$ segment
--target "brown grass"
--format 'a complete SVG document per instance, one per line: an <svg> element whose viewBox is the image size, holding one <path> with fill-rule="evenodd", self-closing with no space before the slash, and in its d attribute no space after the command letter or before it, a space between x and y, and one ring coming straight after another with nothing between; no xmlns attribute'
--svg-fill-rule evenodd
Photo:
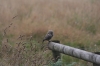
<svg viewBox="0 0 100 66"><path fill-rule="evenodd" d="M100 36L98 34L100 33L99 28L100 23L99 22L100 15L99 14L100 7L99 6L98 0L92 2L92 0L83 0L85 1L77 0L76 1L70 0L64 0L60 1L60 0L55 1L51 0L50 1L48 0L32 0L28 1L24 0L20 1L21 0L15 1L12 0L8 1L4 1L2 0L0 9L1 9L0 15L1 19L0 18L1 23L1 27L2 29L9 24L11 23L9 22L13 22L13 26L9 29L12 30L9 32L15 35L26 34L34 34L38 32L44 33L48 30L50 29L54 30L54 32L55 34L60 34L62 36L70 36L68 37L72 39L70 40L78 39L78 40L83 37L87 37L88 35L92 36L94 36L90 34L92 33L90 30L90 33L86 30L87 26L94 25L96 29L96 32L95 37L97 37L97 40ZM15 16L18 16L14 19L11 18ZM54 35L56 36L58 35ZM91 37L90 38L91 40Z"/></svg>
<svg viewBox="0 0 100 66"><path fill-rule="evenodd" d="M74 42L85 45L89 46L90 45L94 45L99 39L100 41L100 15L99 10L100 12L100 7L99 0L8 0L1 0L0 3L0 32L3 33L4 29L8 28L10 28L6 31L8 35L13 35L15 39L17 36L17 39L19 35L24 35L27 37L33 36L33 39L36 39L36 37L38 41L42 41L43 37L47 31L51 29L54 31L54 35L53 39L57 39L62 41L61 42L66 44L68 42ZM17 40L11 39L12 41L16 41ZM12 24L12 25L9 24L13 23ZM89 43L89 45L86 44ZM13 18L15 19L12 19Z"/></svg>

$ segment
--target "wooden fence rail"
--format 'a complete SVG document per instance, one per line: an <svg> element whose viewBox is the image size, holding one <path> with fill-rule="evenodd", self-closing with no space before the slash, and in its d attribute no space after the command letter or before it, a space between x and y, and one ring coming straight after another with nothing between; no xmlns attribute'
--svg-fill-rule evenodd
<svg viewBox="0 0 100 66"><path fill-rule="evenodd" d="M95 64L99 64L100 66L100 55L90 52L82 50L75 48L65 45L58 43L53 42L49 42L48 47L50 50L54 51L68 55L81 59L87 61L91 62Z"/></svg>

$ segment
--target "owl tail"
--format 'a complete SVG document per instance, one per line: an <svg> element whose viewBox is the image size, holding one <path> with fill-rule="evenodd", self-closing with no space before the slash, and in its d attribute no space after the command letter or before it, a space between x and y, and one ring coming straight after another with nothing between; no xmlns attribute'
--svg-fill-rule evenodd
<svg viewBox="0 0 100 66"><path fill-rule="evenodd" d="M45 40L42 41L42 42L43 43Z"/></svg>

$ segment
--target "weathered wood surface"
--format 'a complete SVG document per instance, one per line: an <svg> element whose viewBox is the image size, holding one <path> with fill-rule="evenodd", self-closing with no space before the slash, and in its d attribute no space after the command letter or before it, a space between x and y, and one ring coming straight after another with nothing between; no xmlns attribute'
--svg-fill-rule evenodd
<svg viewBox="0 0 100 66"><path fill-rule="evenodd" d="M61 55L58 51L52 50L53 58L54 58L54 62L57 62L59 60L57 59L61 59ZM51 40L53 41L51 42L60 43L60 41L58 40Z"/></svg>
<svg viewBox="0 0 100 66"><path fill-rule="evenodd" d="M100 64L100 55L95 54L91 52L86 51L75 48L65 45L57 43L51 42L49 42L48 47L49 49L57 51L61 53L65 53L64 54L72 56L77 58L82 59L86 61L92 62L93 63Z"/></svg>

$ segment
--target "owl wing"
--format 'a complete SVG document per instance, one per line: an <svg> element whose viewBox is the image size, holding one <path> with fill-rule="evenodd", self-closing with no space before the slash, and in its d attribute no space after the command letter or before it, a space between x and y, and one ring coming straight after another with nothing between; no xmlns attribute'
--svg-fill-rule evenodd
<svg viewBox="0 0 100 66"><path fill-rule="evenodd" d="M50 34L46 34L45 39L46 40L50 40L52 37L52 35Z"/></svg>

